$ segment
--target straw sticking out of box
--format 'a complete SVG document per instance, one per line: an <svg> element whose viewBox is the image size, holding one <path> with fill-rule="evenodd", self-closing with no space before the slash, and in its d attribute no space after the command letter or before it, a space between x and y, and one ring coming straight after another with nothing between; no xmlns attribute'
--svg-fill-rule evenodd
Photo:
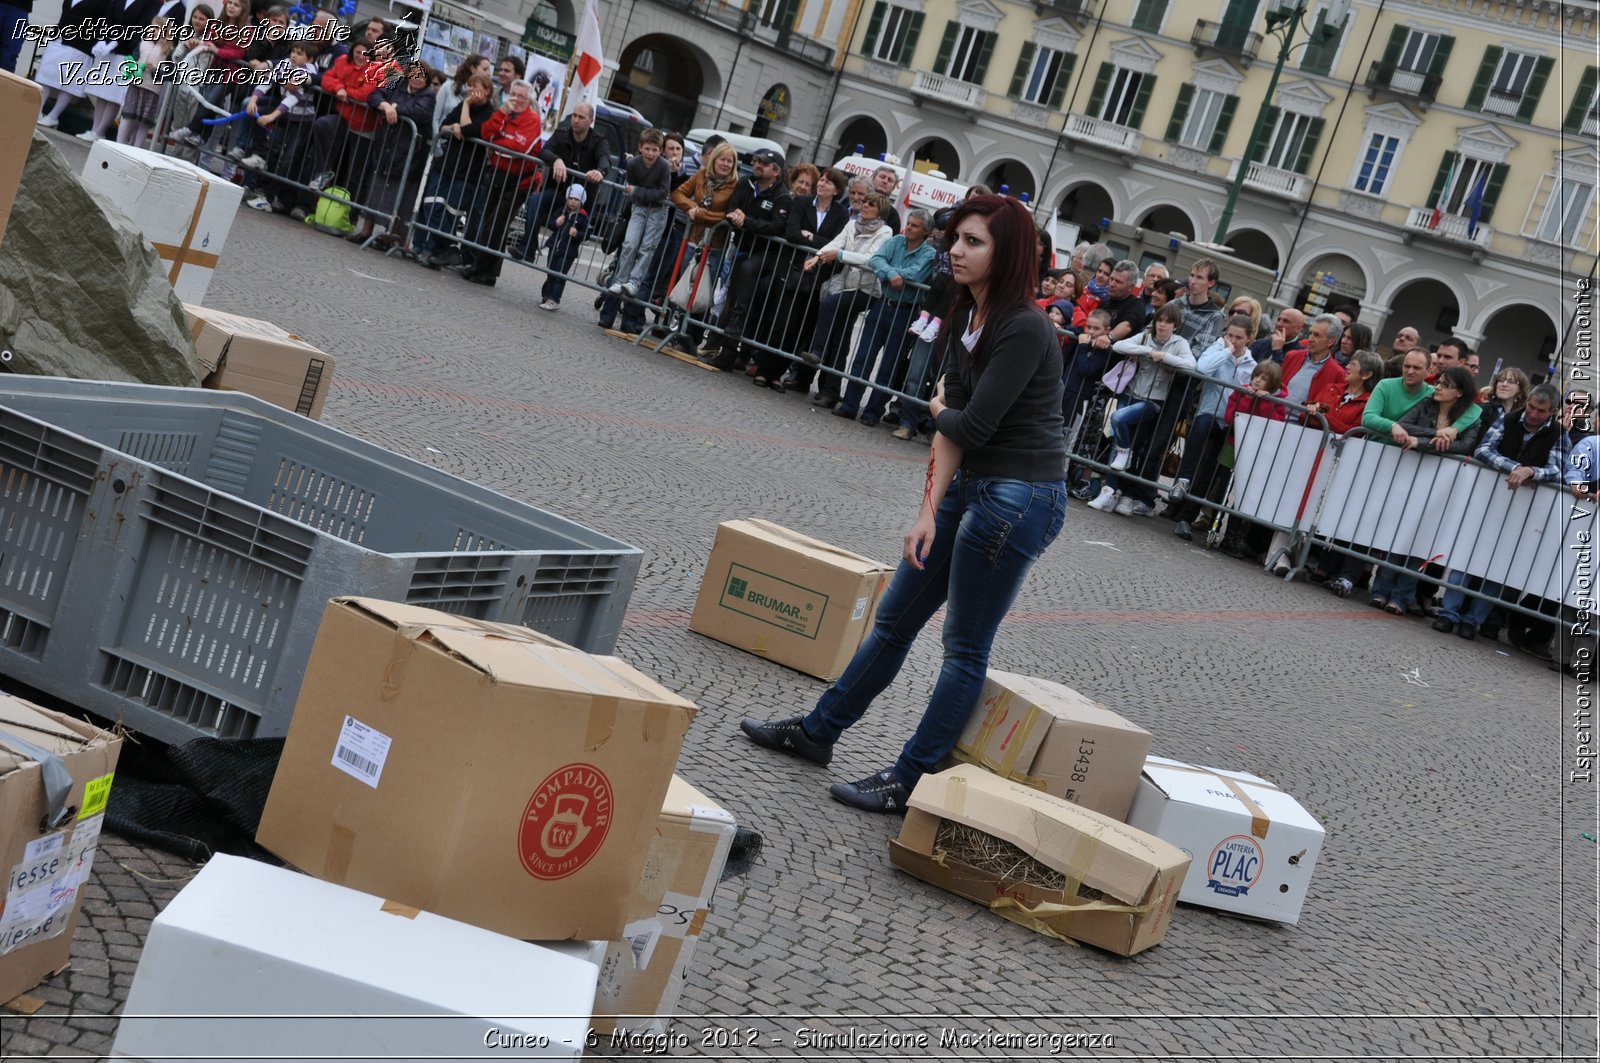
<svg viewBox="0 0 1600 1063"><path fill-rule="evenodd" d="M958 862L1003 880L1021 883L1054 891L1062 890L1068 882L1064 874L1032 857L1016 845L969 825L942 818L935 834L935 856ZM1103 895L1100 890L1080 885L1076 895L1084 900L1100 900Z"/></svg>

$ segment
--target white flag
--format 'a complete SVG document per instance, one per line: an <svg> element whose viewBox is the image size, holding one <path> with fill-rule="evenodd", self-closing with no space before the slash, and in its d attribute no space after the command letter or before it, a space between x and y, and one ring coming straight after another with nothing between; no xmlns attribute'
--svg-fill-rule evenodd
<svg viewBox="0 0 1600 1063"><path fill-rule="evenodd" d="M580 102L595 104L599 101L599 79L603 69L603 61L601 35L595 0L586 0L584 11L579 26L576 43L576 56L572 89L569 95L568 112Z"/></svg>

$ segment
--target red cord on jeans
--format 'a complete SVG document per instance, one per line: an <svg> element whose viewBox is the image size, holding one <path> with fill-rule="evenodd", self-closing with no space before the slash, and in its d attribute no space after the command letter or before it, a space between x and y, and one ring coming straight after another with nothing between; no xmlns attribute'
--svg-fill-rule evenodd
<svg viewBox="0 0 1600 1063"><path fill-rule="evenodd" d="M932 488L935 472L936 457L933 448L930 444L930 454L928 465L925 488L924 504L932 513L936 508L933 503L932 496Z"/></svg>

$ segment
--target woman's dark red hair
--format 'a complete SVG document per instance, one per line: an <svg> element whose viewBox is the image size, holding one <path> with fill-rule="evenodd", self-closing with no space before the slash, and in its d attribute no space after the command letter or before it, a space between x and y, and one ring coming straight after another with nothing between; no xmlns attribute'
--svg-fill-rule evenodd
<svg viewBox="0 0 1600 1063"><path fill-rule="evenodd" d="M986 224L993 245L987 293L986 322L996 322L1020 311L1043 313L1036 302L1039 255L1038 231L1028 210L1019 200L1008 196L979 194L971 196L957 208L944 229L947 243L953 243L959 226L968 218L981 218ZM971 291L961 284L950 315L950 321L967 321L962 312L973 305ZM995 331L987 328L974 353L974 361L980 365L986 360L988 352L987 338Z"/></svg>

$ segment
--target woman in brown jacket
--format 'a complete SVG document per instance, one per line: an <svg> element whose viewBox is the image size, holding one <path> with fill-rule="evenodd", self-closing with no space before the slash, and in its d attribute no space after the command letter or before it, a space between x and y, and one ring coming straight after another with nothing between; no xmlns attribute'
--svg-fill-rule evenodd
<svg viewBox="0 0 1600 1063"><path fill-rule="evenodd" d="M723 141L707 152L699 170L671 193L672 204L687 215L691 224L687 238L691 246L705 244L704 267L697 281L690 282L701 286L708 297L720 279L728 230L714 227L723 221L737 186L737 156L732 146ZM701 324L689 323L685 335L679 337L678 346L687 353L695 354L705 330ZM686 255L680 270L687 271L694 267L693 259Z"/></svg>

